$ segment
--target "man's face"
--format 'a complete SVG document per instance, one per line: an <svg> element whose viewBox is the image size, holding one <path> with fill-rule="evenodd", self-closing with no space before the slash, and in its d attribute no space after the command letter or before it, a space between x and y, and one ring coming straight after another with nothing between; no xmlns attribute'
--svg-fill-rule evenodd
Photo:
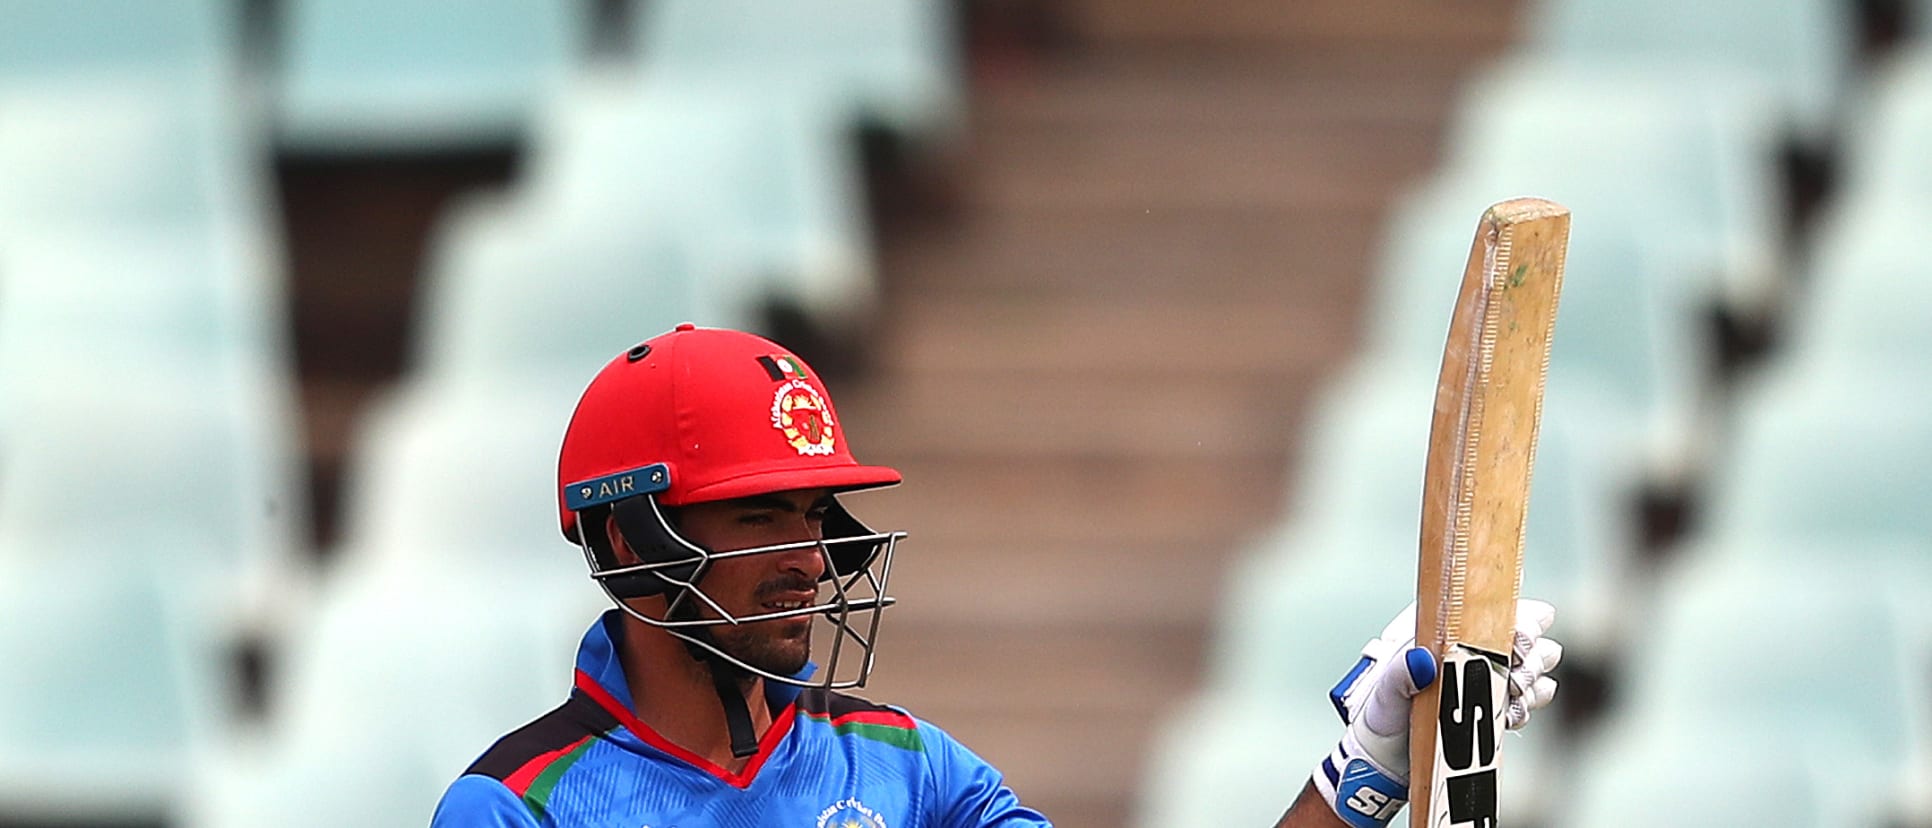
<svg viewBox="0 0 1932 828"><path fill-rule="evenodd" d="M678 532L717 553L822 539L822 521L833 500L827 489L803 489L719 502L688 505L678 510ZM820 576L825 572L826 563L817 547L715 560L697 586L736 618L806 607L816 601ZM810 656L810 636L814 615L799 616L740 625L720 625L707 628L719 648L752 666L777 675L793 675L803 668ZM715 618L718 614L699 600L693 607L701 618Z"/></svg>

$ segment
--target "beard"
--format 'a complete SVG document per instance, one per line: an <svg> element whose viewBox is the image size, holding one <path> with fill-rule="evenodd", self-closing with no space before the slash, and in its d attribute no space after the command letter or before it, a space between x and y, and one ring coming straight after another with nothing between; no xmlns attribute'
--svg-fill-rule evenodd
<svg viewBox="0 0 1932 828"><path fill-rule="evenodd" d="M809 660L812 623L808 619L801 623L796 619L782 619L777 621L761 622L734 628L720 627L711 629L712 640L720 650L756 669L779 676L792 676L801 671Z"/></svg>
<svg viewBox="0 0 1932 828"><path fill-rule="evenodd" d="M817 615L813 614L736 625L720 625L707 628L711 643L721 651L755 669L778 676L793 676L805 667L811 657L811 634ZM817 585L811 581L791 576L780 576L760 584L753 592L758 605L786 592L816 591ZM761 613L762 609L742 613L746 615ZM692 616L697 614L692 606Z"/></svg>

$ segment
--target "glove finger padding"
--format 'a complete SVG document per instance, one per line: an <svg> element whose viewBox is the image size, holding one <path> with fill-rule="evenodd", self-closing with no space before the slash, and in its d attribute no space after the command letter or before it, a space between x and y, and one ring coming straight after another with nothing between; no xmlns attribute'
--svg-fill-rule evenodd
<svg viewBox="0 0 1932 828"><path fill-rule="evenodd" d="M1556 692L1556 679L1545 675L1560 663L1563 649L1558 641L1542 637L1554 622L1554 607L1545 602L1526 599L1519 601L1513 639L1505 728L1516 731L1527 725L1533 712L1549 703Z"/></svg>

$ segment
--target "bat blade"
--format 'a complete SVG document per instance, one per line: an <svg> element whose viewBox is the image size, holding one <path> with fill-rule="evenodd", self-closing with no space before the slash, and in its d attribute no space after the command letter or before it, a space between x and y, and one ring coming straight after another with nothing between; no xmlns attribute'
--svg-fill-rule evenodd
<svg viewBox="0 0 1932 828"><path fill-rule="evenodd" d="M1521 575L1524 525L1549 352L1569 235L1569 210L1550 201L1526 198L1497 203L1484 213L1470 252L1453 315L1436 393L1425 479L1417 586L1417 643L1433 651L1441 668L1438 681L1414 699L1411 735L1411 828L1495 828L1508 661Z"/></svg>

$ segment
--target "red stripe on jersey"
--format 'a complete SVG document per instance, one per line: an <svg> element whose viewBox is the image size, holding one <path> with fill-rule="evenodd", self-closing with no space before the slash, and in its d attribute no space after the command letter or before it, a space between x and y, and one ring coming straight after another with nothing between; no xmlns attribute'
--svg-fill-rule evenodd
<svg viewBox="0 0 1932 828"><path fill-rule="evenodd" d="M551 764L573 752L595 737L594 735L587 735L566 746L535 756L503 780L504 785L520 798L524 796L531 785Z"/></svg>
<svg viewBox="0 0 1932 828"><path fill-rule="evenodd" d="M774 715L772 725L761 738L756 753L750 758L742 771L734 773L668 740L637 718L634 712L620 703L585 671L576 670L575 686L644 742L718 778L730 785L742 789L747 787L790 729L795 715L791 705Z"/></svg>
<svg viewBox="0 0 1932 828"><path fill-rule="evenodd" d="M912 729L916 727L915 721L907 715L891 710L862 710L843 714L827 721L835 727L847 724L866 724L887 726L897 728Z"/></svg>

